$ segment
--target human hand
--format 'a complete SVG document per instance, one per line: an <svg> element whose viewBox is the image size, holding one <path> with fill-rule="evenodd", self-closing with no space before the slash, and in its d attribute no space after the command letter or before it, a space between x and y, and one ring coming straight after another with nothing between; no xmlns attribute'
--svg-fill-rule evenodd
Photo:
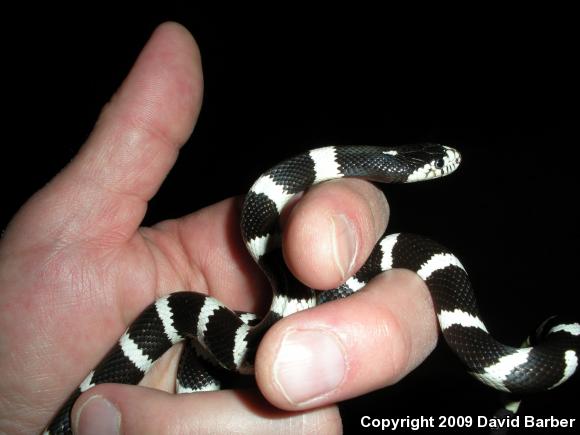
<svg viewBox="0 0 580 435"><path fill-rule="evenodd" d="M158 297L184 288L209 294L236 310L255 311L271 292L245 249L238 231L239 202L233 197L178 220L165 221L149 228L139 228L147 206L176 159L179 148L188 138L201 106L202 76L198 50L190 35L177 24L165 24L154 33L124 84L102 113L94 131L75 159L19 211L5 232L0 247L0 431L11 433L39 432L85 375L96 365L140 311ZM179 349L169 351L141 383L146 386L98 385L81 396L73 409L72 419L83 433L101 433L119 418L123 433L168 433L234 429L245 432L340 432L340 417L334 403L391 384L413 369L433 349L437 334L434 311L424 283L411 272L391 271L374 280L366 289L345 300L326 304L281 320L265 336L256 355L256 379L262 393L227 391L171 396ZM386 201L378 189L361 180L341 180L314 187L294 207L285 220L285 257L293 273L313 288L333 288L361 266L385 228L388 217Z"/></svg>

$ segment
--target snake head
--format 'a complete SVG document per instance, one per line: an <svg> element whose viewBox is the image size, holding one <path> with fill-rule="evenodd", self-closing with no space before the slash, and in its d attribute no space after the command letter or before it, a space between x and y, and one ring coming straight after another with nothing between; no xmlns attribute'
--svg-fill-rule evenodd
<svg viewBox="0 0 580 435"><path fill-rule="evenodd" d="M405 182L414 182L428 180L445 176L456 170L461 161L461 154L455 149L444 145L429 143L424 143L398 147L392 151L386 151L385 154L389 154L400 158L407 165L411 165L408 169L408 176Z"/></svg>

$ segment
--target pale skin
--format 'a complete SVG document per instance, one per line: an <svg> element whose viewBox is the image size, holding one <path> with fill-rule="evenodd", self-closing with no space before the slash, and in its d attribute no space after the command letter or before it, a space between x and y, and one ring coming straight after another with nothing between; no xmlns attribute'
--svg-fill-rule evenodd
<svg viewBox="0 0 580 435"><path fill-rule="evenodd" d="M270 290L243 245L238 228L240 198L230 198L179 219L164 221L149 228L139 227L150 199L154 196L191 133L201 107L203 85L200 55L192 36L178 24L168 23L157 28L121 87L102 112L92 134L75 157L49 184L32 196L11 221L0 244L0 432L19 434L40 432L63 401L112 346L130 322L156 298L181 289L209 293L233 309L254 311L265 307ZM436 318L428 291L422 281L409 271L391 271L375 279L365 290L348 299L327 304L283 319L268 332L258 350L255 374L260 391L227 391L182 395L171 395L179 347L168 352L139 386L102 384L81 395L73 410L72 419L76 433L95 433L116 428L126 434L193 432L237 430L248 433L341 433L341 421L335 403L395 383L419 364L434 348L437 338ZM303 196L284 219L284 255L292 271L307 285L321 289L335 287L362 264L388 223L388 206L381 191L361 180L342 180L317 186ZM287 349L299 349L301 368L311 363L313 375L292 372ZM309 342L315 355L332 357L330 375L322 378L316 359L309 359Z"/></svg>

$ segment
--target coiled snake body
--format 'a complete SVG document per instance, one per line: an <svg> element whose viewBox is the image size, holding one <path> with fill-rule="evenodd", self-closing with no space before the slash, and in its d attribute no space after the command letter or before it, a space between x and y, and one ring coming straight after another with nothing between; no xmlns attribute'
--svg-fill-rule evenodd
<svg viewBox="0 0 580 435"><path fill-rule="evenodd" d="M220 389L220 373L224 369L245 374L252 372L254 355L261 338L271 325L282 317L356 292L378 273L393 268L405 268L414 271L425 281L432 295L442 333L449 346L477 379L501 391L513 393L524 393L551 389L566 381L576 371L580 350L580 322L554 316L542 324L525 347L517 348L501 344L492 337L481 319L467 274L458 259L444 247L418 236L406 234L386 235L378 242L364 266L336 290L316 292L306 287L291 275L283 260L280 247L281 240L278 219L282 210L294 195L317 183L344 177L359 177L383 183L404 183L427 180L447 175L456 169L460 162L460 153L449 147L433 144L421 144L392 148L364 146L326 147L312 150L283 162L263 174L253 185L246 197L242 211L241 231L248 250L267 276L272 286L273 298L270 310L261 321L253 314L233 312L215 299L196 292L179 292L160 298L146 309L129 327L104 359L86 378L59 411L47 429L47 433L70 433L70 411L78 395L99 383L137 384L154 362L172 345L186 340L178 372L176 389L178 393Z"/></svg>

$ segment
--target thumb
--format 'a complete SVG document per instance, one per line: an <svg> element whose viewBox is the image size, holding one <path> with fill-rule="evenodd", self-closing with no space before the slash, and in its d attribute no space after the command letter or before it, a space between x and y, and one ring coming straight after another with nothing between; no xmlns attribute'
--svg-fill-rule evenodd
<svg viewBox="0 0 580 435"><path fill-rule="evenodd" d="M82 435L95 434L129 434L200 433L251 433L255 434L286 433L341 433L342 427L339 413L337 407L331 406L305 412L293 412L278 410L268 403L254 390L230 390L177 395L141 386L110 384L101 384L88 391L77 400L72 412L73 433Z"/></svg>
<svg viewBox="0 0 580 435"><path fill-rule="evenodd" d="M56 236L68 243L91 240L106 240L106 246L112 241L120 243L132 237L143 219L147 203L156 192L176 160L179 149L190 135L201 106L202 90L202 75L200 54L193 37L180 24L166 23L157 28L142 51L126 79L109 104L105 106L90 136L73 160L23 207L11 224L11 230L8 235L13 243L24 243L26 247L39 245L39 241L52 241ZM23 238L16 235L25 233L29 236Z"/></svg>

